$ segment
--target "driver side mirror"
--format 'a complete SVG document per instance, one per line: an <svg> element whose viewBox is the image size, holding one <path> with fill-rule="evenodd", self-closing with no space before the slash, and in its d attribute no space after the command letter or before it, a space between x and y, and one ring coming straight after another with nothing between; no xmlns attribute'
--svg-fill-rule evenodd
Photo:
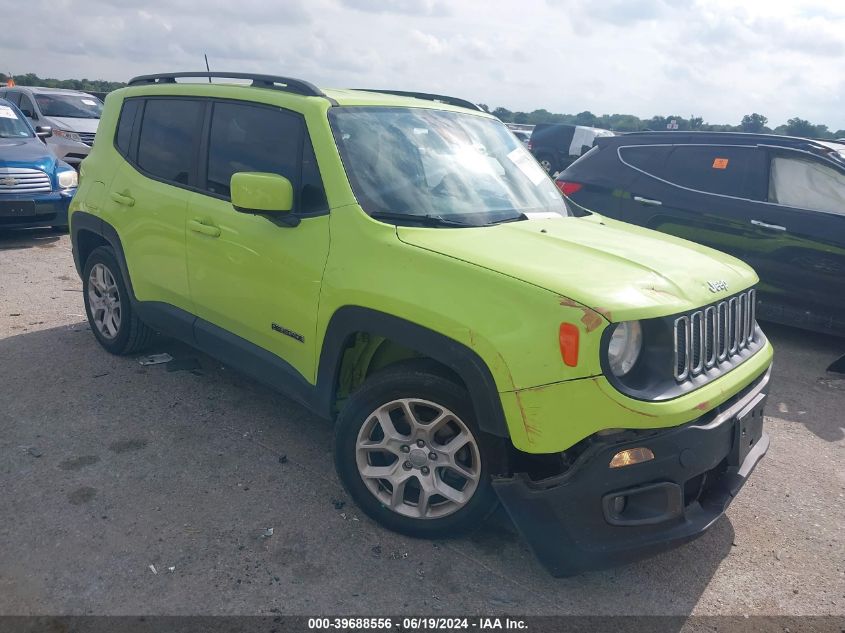
<svg viewBox="0 0 845 633"><path fill-rule="evenodd" d="M39 138L43 140L47 138L52 137L53 131L51 126L36 126L35 130L36 134Z"/></svg>
<svg viewBox="0 0 845 633"><path fill-rule="evenodd" d="M30 119L35 119L34 115L32 111L28 109L21 108L21 113L25 116Z"/></svg>

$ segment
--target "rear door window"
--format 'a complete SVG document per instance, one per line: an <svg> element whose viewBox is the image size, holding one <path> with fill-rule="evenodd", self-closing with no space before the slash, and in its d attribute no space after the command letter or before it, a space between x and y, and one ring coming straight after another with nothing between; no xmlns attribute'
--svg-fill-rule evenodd
<svg viewBox="0 0 845 633"><path fill-rule="evenodd" d="M765 165L760 150L752 147L700 145L664 146L623 148L622 158L630 164L656 177L682 187L703 192L747 199L763 200L766 192Z"/></svg>
<svg viewBox="0 0 845 633"><path fill-rule="evenodd" d="M7 93L6 99L14 105L19 106L20 102L20 93L12 91Z"/></svg>
<svg viewBox="0 0 845 633"><path fill-rule="evenodd" d="M845 175L832 168L810 159L783 157L774 157L771 163L769 187L769 201L786 206L845 215Z"/></svg>
<svg viewBox="0 0 845 633"><path fill-rule="evenodd" d="M755 148L724 146L676 146L663 167L663 178L677 185L706 192L742 198L762 199L762 193L754 184L754 159L759 151ZM758 171L757 175L762 182L766 179Z"/></svg>
<svg viewBox="0 0 845 633"><path fill-rule="evenodd" d="M197 144L199 137L204 103L198 100L162 99L149 99L145 106L138 143L137 163L140 168L154 177L177 184L188 185L191 181L191 176L196 160Z"/></svg>

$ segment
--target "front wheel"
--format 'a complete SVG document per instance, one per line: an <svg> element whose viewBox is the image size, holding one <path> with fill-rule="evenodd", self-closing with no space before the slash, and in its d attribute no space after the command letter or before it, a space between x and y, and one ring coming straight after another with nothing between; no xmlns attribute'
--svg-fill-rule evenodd
<svg viewBox="0 0 845 633"><path fill-rule="evenodd" d="M489 479L494 448L477 429L468 394L461 386L432 371L423 363L407 362L389 367L373 375L349 400L338 418L335 440L335 462L339 476L352 497L367 514L389 529L416 537L439 538L453 536L477 526L495 507L497 500Z"/></svg>

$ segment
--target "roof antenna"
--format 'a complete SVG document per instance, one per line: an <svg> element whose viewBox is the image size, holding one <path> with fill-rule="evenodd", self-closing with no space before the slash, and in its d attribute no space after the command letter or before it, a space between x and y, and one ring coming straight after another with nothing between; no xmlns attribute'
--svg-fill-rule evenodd
<svg viewBox="0 0 845 633"><path fill-rule="evenodd" d="M204 54L205 62L207 70L207 72L211 73L210 72L209 64L207 54ZM212 83L211 76L208 77L208 82L211 83Z"/></svg>

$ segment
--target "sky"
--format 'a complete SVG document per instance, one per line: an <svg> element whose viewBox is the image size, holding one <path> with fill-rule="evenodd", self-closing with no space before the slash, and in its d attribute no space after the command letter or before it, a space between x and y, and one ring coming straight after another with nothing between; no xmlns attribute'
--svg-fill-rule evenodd
<svg viewBox="0 0 845 633"><path fill-rule="evenodd" d="M758 112L768 117L772 128L795 116L828 125L831 130L845 129L845 2L839 0L521 0L517 2L459 0L220 0L29 0L26 11L5 12L0 50L0 72L35 73L41 77L125 80L139 74L204 68L203 53L208 54L212 70L254 72L300 77L323 87L369 87L442 93L513 110L613 114L702 116L706 122L737 124L745 113Z"/></svg>

